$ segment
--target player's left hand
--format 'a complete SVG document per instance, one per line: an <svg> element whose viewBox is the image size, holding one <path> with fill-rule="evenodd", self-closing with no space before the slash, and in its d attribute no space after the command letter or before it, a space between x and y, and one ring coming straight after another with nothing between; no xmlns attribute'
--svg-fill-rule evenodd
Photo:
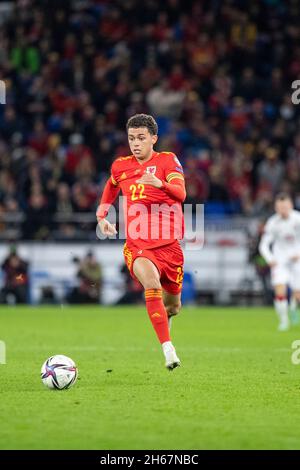
<svg viewBox="0 0 300 470"><path fill-rule="evenodd" d="M144 173L141 178L140 178L135 182L139 183L152 186L157 188L161 188L162 186L162 181L154 175L149 173Z"/></svg>
<svg viewBox="0 0 300 470"><path fill-rule="evenodd" d="M290 258L290 259L292 262L296 262L300 260L300 255L295 255Z"/></svg>

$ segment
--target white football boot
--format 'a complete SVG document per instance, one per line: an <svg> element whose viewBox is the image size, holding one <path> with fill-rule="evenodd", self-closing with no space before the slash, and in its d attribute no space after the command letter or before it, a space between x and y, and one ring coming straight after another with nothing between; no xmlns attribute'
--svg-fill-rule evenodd
<svg viewBox="0 0 300 470"><path fill-rule="evenodd" d="M280 322L278 327L278 331L282 332L290 330L289 329L289 322L288 320L286 321L282 321Z"/></svg>
<svg viewBox="0 0 300 470"><path fill-rule="evenodd" d="M181 366L180 360L176 354L176 351L174 347L170 341L168 341L164 343L163 342L162 347L163 351L166 361L165 365L167 369L172 370L177 367Z"/></svg>

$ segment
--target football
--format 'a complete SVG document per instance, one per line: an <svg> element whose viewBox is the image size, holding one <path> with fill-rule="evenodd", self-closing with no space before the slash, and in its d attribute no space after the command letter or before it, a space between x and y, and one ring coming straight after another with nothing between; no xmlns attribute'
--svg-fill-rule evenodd
<svg viewBox="0 0 300 470"><path fill-rule="evenodd" d="M78 369L74 361L70 358L64 355L54 355L47 359L42 366L41 371L41 378L44 385L50 389L63 390L71 387L76 382L78 374Z"/></svg>

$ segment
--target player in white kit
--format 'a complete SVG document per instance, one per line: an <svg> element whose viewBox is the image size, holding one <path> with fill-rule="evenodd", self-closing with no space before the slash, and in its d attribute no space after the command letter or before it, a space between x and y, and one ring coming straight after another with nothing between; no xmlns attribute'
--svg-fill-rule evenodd
<svg viewBox="0 0 300 470"><path fill-rule="evenodd" d="M300 300L300 212L293 209L293 203L291 197L285 193L280 193L275 200L275 214L268 219L259 246L259 251L269 265L271 270L271 281L274 288L274 305L279 318L279 331L285 331L290 327L290 319L292 323L298 323L297 305ZM289 306L287 298L288 286L292 290L292 294ZM289 320L289 311L290 309L290 318Z"/></svg>

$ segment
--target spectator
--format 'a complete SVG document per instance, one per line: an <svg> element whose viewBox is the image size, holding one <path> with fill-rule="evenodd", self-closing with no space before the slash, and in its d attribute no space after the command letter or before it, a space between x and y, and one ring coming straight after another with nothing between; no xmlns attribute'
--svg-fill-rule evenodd
<svg viewBox="0 0 300 470"><path fill-rule="evenodd" d="M284 173L284 166L280 160L279 162L279 149L275 147L271 147L266 149L265 153L265 157L263 161L259 164L258 169L258 178L259 182L264 181L270 184L272 189L274 195L279 189L283 179Z"/></svg>
<svg viewBox="0 0 300 470"><path fill-rule="evenodd" d="M1 267L4 275L4 286L1 294L2 298L2 302L10 304L23 303L27 303L28 299L28 289L29 285L28 280L28 264L17 254L16 247L12 246L10 249L9 255L7 257L4 261Z"/></svg>
<svg viewBox="0 0 300 470"><path fill-rule="evenodd" d="M197 203L206 201L208 196L209 186L208 179L206 175L203 171L199 170L199 165L196 159L190 156L186 161L186 168L185 172L186 186L187 197L185 203Z"/></svg>
<svg viewBox="0 0 300 470"><path fill-rule="evenodd" d="M64 219L65 220L70 218L74 211L71 196L70 188L67 183L62 182L58 184L57 190L57 194L55 208L56 213L59 217Z"/></svg>
<svg viewBox="0 0 300 470"><path fill-rule="evenodd" d="M215 164L211 167L209 171L210 179L210 184L209 191L208 200L212 202L218 202L226 204L229 200L229 195L225 184L224 175L222 174L222 170L220 165Z"/></svg>
<svg viewBox="0 0 300 470"><path fill-rule="evenodd" d="M28 240L32 239L43 240L47 239L49 235L49 226L50 224L49 217L46 210L47 208L47 204L46 199L40 187L37 184L32 190L29 200L28 205L27 215L23 225L23 234L24 238Z"/></svg>
<svg viewBox="0 0 300 470"><path fill-rule="evenodd" d="M150 112L158 117L162 117L169 118L173 119L179 116L182 109L183 102L185 94L184 91L177 90L171 87L167 80L163 80L160 84L153 88L147 93L146 100L150 108Z"/></svg>
<svg viewBox="0 0 300 470"><path fill-rule="evenodd" d="M94 256L92 252L88 252L86 256L80 261L77 257L72 260L78 265L77 277L78 281L78 285L72 289L67 298L68 303L99 303L101 298L102 278L102 271L100 265Z"/></svg>
<svg viewBox="0 0 300 470"><path fill-rule="evenodd" d="M91 159L91 152L88 147L83 144L83 139L82 135L78 134L73 134L70 138L70 147L66 155L65 167L65 171L69 181L74 183L74 179L77 168L80 164L83 159Z"/></svg>

